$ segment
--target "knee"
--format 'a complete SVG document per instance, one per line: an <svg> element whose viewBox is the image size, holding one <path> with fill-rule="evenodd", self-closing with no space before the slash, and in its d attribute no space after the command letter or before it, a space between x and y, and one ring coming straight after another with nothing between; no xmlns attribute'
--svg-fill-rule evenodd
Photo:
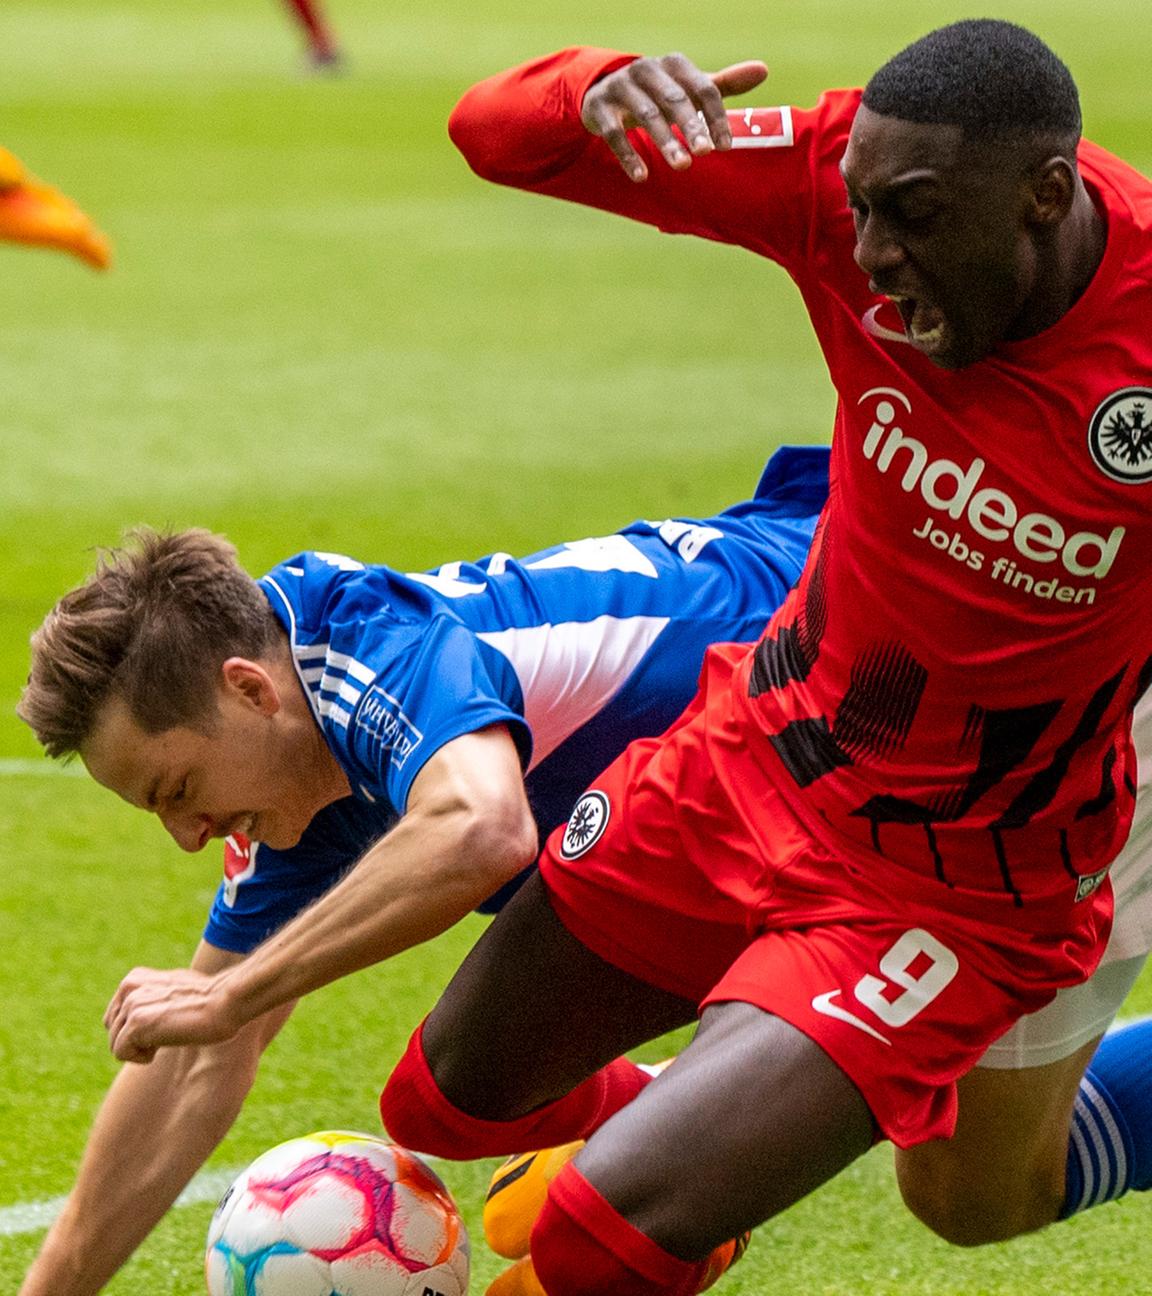
<svg viewBox="0 0 1152 1296"><path fill-rule="evenodd" d="M976 1247L1007 1240L1043 1227L1057 1217L1060 1200L1038 1182L1020 1184L1013 1193L1003 1193L994 1186L974 1183L962 1172L950 1174L948 1168L938 1168L929 1176L898 1169L898 1181L904 1203L916 1218L943 1240L960 1247Z"/></svg>
<svg viewBox="0 0 1152 1296"><path fill-rule="evenodd" d="M469 1067L465 1052L460 1046L459 1033L437 1031L434 1015L424 1020L410 1038L406 1049L388 1080L381 1096L381 1108L400 1120L430 1104L437 1105L444 1101L465 1111L472 1111L470 1099L476 1067Z"/></svg>
<svg viewBox="0 0 1152 1296"><path fill-rule="evenodd" d="M445 1089L433 1068L425 1048L423 1030L419 1028L411 1038L407 1048L389 1077L380 1095L379 1108L382 1122L389 1136L400 1145L426 1154L452 1158L461 1157L460 1125L469 1119Z"/></svg>
<svg viewBox="0 0 1152 1296"><path fill-rule="evenodd" d="M421 1032L420 1047L424 1071L436 1092L459 1110L480 1121L512 1122L564 1093L564 1089L549 1088L544 1068L529 1063L532 1042L503 1037L486 1029L480 1020L474 1027L436 1009L426 1019Z"/></svg>
<svg viewBox="0 0 1152 1296"><path fill-rule="evenodd" d="M382 1122L389 1136L402 1146L433 1155L444 1155L437 1145L437 1123L432 1118L431 1090L434 1084L421 1048L420 1035L418 1030L410 1040L407 1048L389 1077L380 1095L379 1108Z"/></svg>
<svg viewBox="0 0 1152 1296"><path fill-rule="evenodd" d="M951 1195L945 1185L940 1183L908 1182L901 1176L900 1184L901 1195L906 1206L917 1219L943 1240L958 1246L973 1247L999 1239L989 1233L983 1211L972 1212L969 1204Z"/></svg>
<svg viewBox="0 0 1152 1296"><path fill-rule="evenodd" d="M380 1113L385 1129L395 1141L416 1151L451 1159L472 1159L494 1155L504 1155L516 1149L517 1128L470 1113L452 1091L446 1091L425 1050L422 1032L418 1030L387 1082L380 1096Z"/></svg>

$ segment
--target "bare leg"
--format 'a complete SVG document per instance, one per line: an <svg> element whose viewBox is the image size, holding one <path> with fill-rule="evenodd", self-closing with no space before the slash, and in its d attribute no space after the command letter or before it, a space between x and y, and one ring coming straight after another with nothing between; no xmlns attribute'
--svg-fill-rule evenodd
<svg viewBox="0 0 1152 1296"><path fill-rule="evenodd" d="M554 914L538 873L530 878L493 922L461 966L424 1025L423 1047L439 1089L460 1110L484 1120L513 1120L570 1091L579 1082L636 1045L696 1019L696 1004L634 978L596 955L568 932Z"/></svg>
<svg viewBox="0 0 1152 1296"><path fill-rule="evenodd" d="M872 1117L858 1090L820 1048L795 1027L751 1005L737 1002L709 1006L695 1038L673 1065L592 1135L576 1164L622 1216L675 1256L691 1261L795 1202L867 1150L873 1139ZM539 875L522 888L473 949L424 1025L423 1048L437 1085L445 1097L463 1112L484 1121L513 1121L570 1092L578 1083L635 1045L695 1018L692 1002L644 983L599 958L571 935L555 917Z"/></svg>
<svg viewBox="0 0 1152 1296"><path fill-rule="evenodd" d="M1064 1197L1067 1151L1073 1106L1080 1080L1099 1043L1097 1038L1063 1060L1044 1066L1010 1070L977 1067L959 1081L959 1117L955 1137L896 1152L896 1169L904 1201L919 1219L948 1241L968 1246L1003 1240L1047 1225L1057 1219Z"/></svg>
<svg viewBox="0 0 1152 1296"><path fill-rule="evenodd" d="M700 1260L718 1245L785 1209L840 1171L870 1147L874 1130L871 1114L857 1088L817 1045L791 1025L749 1004L735 1002L709 1006L694 1040L667 1070L595 1133L576 1159L579 1170L628 1221L681 1260Z"/></svg>

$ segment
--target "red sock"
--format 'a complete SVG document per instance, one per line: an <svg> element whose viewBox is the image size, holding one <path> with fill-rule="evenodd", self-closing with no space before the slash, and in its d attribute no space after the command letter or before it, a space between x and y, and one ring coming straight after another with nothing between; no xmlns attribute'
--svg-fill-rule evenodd
<svg viewBox="0 0 1152 1296"><path fill-rule="evenodd" d="M321 58L332 58L336 53L336 41L322 17L316 0L285 0L296 15L306 32L313 54Z"/></svg>
<svg viewBox="0 0 1152 1296"><path fill-rule="evenodd" d="M708 1262L687 1262L673 1256L623 1218L569 1162L551 1184L548 1197L531 1235L531 1257L537 1276L549 1296L601 1296L605 1293L626 1293L630 1296L696 1296L708 1278Z"/></svg>
<svg viewBox="0 0 1152 1296"><path fill-rule="evenodd" d="M518 1119L506 1121L484 1120L467 1115L448 1101L436 1083L422 1048L422 1024L410 1039L408 1048L390 1077L380 1097L380 1114L389 1135L398 1143L413 1150L452 1159L465 1160L530 1151L585 1138L631 1100L650 1082L651 1077L625 1058L617 1059L562 1097Z"/></svg>

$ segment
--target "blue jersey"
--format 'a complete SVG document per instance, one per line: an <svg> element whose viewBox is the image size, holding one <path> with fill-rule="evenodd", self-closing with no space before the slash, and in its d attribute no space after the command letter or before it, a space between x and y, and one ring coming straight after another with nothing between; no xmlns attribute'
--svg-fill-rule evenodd
<svg viewBox="0 0 1152 1296"><path fill-rule="evenodd" d="M710 518L636 522L612 535L562 544L518 560L504 553L411 575L329 553L305 552L285 561L259 582L288 635L298 675L329 748L349 778L354 794L318 813L295 848L278 850L229 838L225 874L204 937L219 948L245 953L329 887L405 812L413 782L429 758L449 741L492 725L505 725L521 752L527 795L542 838L567 817L582 791L634 738L657 734L674 721L692 698L705 649L713 642L754 640L798 577L828 490L828 451L822 448L784 448L769 460L754 497ZM498 908L509 886L483 907Z"/></svg>

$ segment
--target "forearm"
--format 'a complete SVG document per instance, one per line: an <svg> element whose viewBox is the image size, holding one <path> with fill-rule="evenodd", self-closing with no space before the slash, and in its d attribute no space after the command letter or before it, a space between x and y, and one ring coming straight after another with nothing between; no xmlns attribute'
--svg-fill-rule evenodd
<svg viewBox="0 0 1152 1296"><path fill-rule="evenodd" d="M167 1051L150 1067L127 1065L117 1076L94 1123L73 1191L20 1289L20 1296L92 1296L115 1274L156 1225L232 1124L251 1082L255 1064L250 1058L227 1064L224 1056L240 1050L217 1047L210 1049L187 1048Z"/></svg>
<svg viewBox="0 0 1152 1296"><path fill-rule="evenodd" d="M123 979L104 1016L113 1053L124 1060L146 1062L165 1047L231 1039L249 1022L330 982L389 957L445 930L533 860L537 847L536 828L524 793L518 749L504 725L496 725L452 739L433 754L413 779L404 817L327 893L241 961L221 971L214 968L166 971L138 967Z"/></svg>
<svg viewBox="0 0 1152 1296"><path fill-rule="evenodd" d="M587 88L602 76L632 60L634 56L600 48L567 49L495 75L473 86L459 101L449 120L449 134L471 167L482 179L532 190L571 166L595 142L581 122L581 107Z"/></svg>
<svg viewBox="0 0 1152 1296"><path fill-rule="evenodd" d="M518 818L502 823L460 807L407 814L339 885L263 945L229 975L228 994L244 1020L288 999L295 999L337 979L391 957L446 931L534 858L537 843L532 821Z"/></svg>
<svg viewBox="0 0 1152 1296"><path fill-rule="evenodd" d="M699 142L704 110L685 95L649 101L661 126L644 114L642 86L676 55L653 61L597 48L566 50L487 79L467 91L451 117L449 132L472 168L485 179L621 215L671 233L689 234L739 245L787 265L810 238L812 227L810 136L793 148L790 123L801 119L771 108L751 126L743 113L724 112L722 100L714 104L712 130L727 141L722 149L709 142L692 161L683 148L690 134ZM744 93L762 80L764 65L752 60L707 76L693 68L721 94ZM837 213L843 206L838 179L835 185ZM738 146L732 145L733 133L743 134Z"/></svg>

